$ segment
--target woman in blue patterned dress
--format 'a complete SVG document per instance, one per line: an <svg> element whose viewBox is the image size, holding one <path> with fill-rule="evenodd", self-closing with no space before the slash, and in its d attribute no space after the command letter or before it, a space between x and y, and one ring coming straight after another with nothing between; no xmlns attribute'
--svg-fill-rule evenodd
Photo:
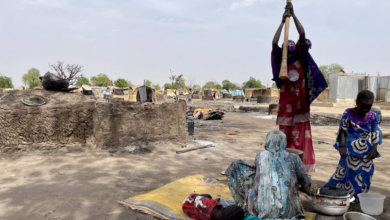
<svg viewBox="0 0 390 220"><path fill-rule="evenodd" d="M302 185L304 191L308 194L312 196L316 195L317 188L308 175L302 162L298 155L288 153L286 150L287 143L285 134L281 131L277 130L273 130L267 134L265 144L266 151L257 154L254 165L250 165L240 160L236 160L230 165L226 171L230 190L236 204L244 209L246 216L254 216L263 219L273 219L277 218L288 219L296 219L305 218L304 210L299 201L298 188L298 184Z"/></svg>
<svg viewBox="0 0 390 220"><path fill-rule="evenodd" d="M377 146L382 143L382 133L379 127L379 116L374 112L370 110L374 101L374 96L372 92L367 90L362 90L358 95L356 101L356 107L351 109L347 109L342 117L336 143L334 146L339 152L341 157L335 173L334 173L325 187L335 186L345 190L357 199L357 194L368 192L371 184L371 180L374 172L374 166L373 159L381 156L377 151Z"/></svg>

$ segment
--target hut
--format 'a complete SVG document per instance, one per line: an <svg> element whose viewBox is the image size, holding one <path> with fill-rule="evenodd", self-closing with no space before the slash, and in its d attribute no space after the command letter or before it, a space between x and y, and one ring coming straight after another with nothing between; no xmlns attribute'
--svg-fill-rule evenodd
<svg viewBox="0 0 390 220"><path fill-rule="evenodd" d="M174 92L176 90L172 89L165 89L164 91L164 95L166 95L168 97L175 97L176 96Z"/></svg>
<svg viewBox="0 0 390 220"><path fill-rule="evenodd" d="M129 101L129 87L123 88L114 87L114 89L113 87L111 91L112 93L112 98L123 98L124 101Z"/></svg>
<svg viewBox="0 0 390 220"><path fill-rule="evenodd" d="M156 100L156 91L153 87L149 87L149 86L144 85L142 86L133 86L129 87L129 96L128 101L137 102L155 102Z"/></svg>

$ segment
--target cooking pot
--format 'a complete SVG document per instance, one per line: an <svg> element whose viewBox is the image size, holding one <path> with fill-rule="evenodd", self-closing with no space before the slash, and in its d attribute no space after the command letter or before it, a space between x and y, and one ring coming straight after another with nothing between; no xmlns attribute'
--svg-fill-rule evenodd
<svg viewBox="0 0 390 220"><path fill-rule="evenodd" d="M305 196L312 201L313 208L318 212L324 214L333 216L342 215L348 211L350 203L354 201L355 199L354 197L349 194L345 196L334 196L322 195L319 193L320 189L318 189L317 194L315 197Z"/></svg>

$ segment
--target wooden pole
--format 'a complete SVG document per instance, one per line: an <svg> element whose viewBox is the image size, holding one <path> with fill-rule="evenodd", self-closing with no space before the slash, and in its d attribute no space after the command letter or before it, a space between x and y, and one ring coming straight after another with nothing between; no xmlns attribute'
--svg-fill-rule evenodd
<svg viewBox="0 0 390 220"><path fill-rule="evenodd" d="M287 62L288 50L289 30L290 22L290 17L287 17L285 21L285 25L284 40L283 49L282 62L280 71L279 76L280 79L288 79L288 66ZM287 3L291 2L291 0L287 0Z"/></svg>

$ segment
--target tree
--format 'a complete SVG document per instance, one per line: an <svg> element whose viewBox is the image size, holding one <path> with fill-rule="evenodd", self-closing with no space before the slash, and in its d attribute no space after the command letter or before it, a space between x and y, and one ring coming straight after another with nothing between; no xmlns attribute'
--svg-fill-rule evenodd
<svg viewBox="0 0 390 220"><path fill-rule="evenodd" d="M236 87L236 86L233 82L232 84L229 80L225 80L223 81L222 82L222 88L226 90L228 90L235 89Z"/></svg>
<svg viewBox="0 0 390 220"><path fill-rule="evenodd" d="M275 82L272 84L272 88L276 88L277 86Z"/></svg>
<svg viewBox="0 0 390 220"><path fill-rule="evenodd" d="M161 90L161 88L159 84L158 83L152 86L153 87L157 90Z"/></svg>
<svg viewBox="0 0 390 220"><path fill-rule="evenodd" d="M222 88L223 87L219 84L217 84L216 86L215 84L215 89L221 90Z"/></svg>
<svg viewBox="0 0 390 220"><path fill-rule="evenodd" d="M39 80L40 75L40 71L38 69L34 68L33 68L29 70L28 71L28 72L22 76L22 80L23 84L27 86L31 89L35 87L40 87L41 85L40 78Z"/></svg>
<svg viewBox="0 0 390 220"><path fill-rule="evenodd" d="M187 84L188 88L193 88L196 82L194 78L190 77L189 79L188 77Z"/></svg>
<svg viewBox="0 0 390 220"><path fill-rule="evenodd" d="M152 86L152 82L150 80L146 80L145 85L151 87Z"/></svg>
<svg viewBox="0 0 390 220"><path fill-rule="evenodd" d="M91 84L88 78L84 77L80 77L80 79L79 77L76 83L76 86L88 85L90 86Z"/></svg>
<svg viewBox="0 0 390 220"><path fill-rule="evenodd" d="M131 86L131 82L121 78L117 79L114 83L115 86L119 88L124 88L129 87Z"/></svg>
<svg viewBox="0 0 390 220"><path fill-rule="evenodd" d="M200 85L196 84L193 85L193 90L200 90L202 87Z"/></svg>
<svg viewBox="0 0 390 220"><path fill-rule="evenodd" d="M57 63L55 64L49 64L49 67L56 72L56 76L57 75L63 79L68 79L71 85L75 85L79 78L83 77L83 74L80 72L82 72L84 67L80 65L74 64L71 65L69 64L64 65L64 62L62 61L57 61Z"/></svg>
<svg viewBox="0 0 390 220"><path fill-rule="evenodd" d="M103 87L112 86L112 82L111 81L106 74L103 74L101 73L96 76L92 77L91 78L90 80L93 86L99 86Z"/></svg>
<svg viewBox="0 0 390 220"><path fill-rule="evenodd" d="M163 87L164 87L164 90L171 89L172 89L172 84L170 83L165 83Z"/></svg>
<svg viewBox="0 0 390 220"><path fill-rule="evenodd" d="M203 89L214 89L215 87L215 83L211 81L207 82L203 87Z"/></svg>
<svg viewBox="0 0 390 220"><path fill-rule="evenodd" d="M265 88L265 86L263 86L260 80L257 80L253 77L249 77L251 78L247 81L243 83L243 88Z"/></svg>
<svg viewBox="0 0 390 220"><path fill-rule="evenodd" d="M330 65L321 65L319 68L327 82L328 84L329 82L329 73L330 73L337 70L342 70L344 69L343 66L342 66L338 64L334 63Z"/></svg>
<svg viewBox="0 0 390 220"><path fill-rule="evenodd" d="M172 88L174 89L173 93L175 94L176 98L177 101L178 99L178 91L183 89L185 86L185 81L182 74L178 76L174 75L173 74L174 71L170 70L171 74L171 77L169 77L172 83Z"/></svg>
<svg viewBox="0 0 390 220"><path fill-rule="evenodd" d="M14 86L13 86L11 77L2 76L0 73L0 88L14 88Z"/></svg>

